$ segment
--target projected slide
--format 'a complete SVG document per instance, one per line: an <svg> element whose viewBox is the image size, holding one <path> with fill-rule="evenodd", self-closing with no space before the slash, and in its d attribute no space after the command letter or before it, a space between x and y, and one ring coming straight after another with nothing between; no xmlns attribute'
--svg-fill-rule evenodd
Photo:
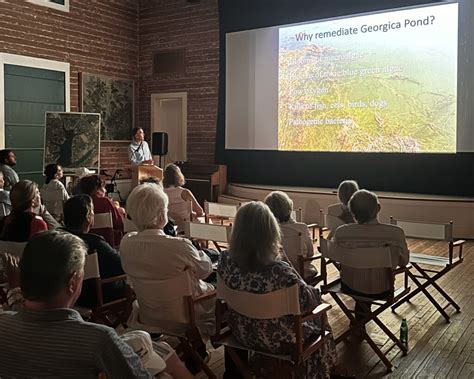
<svg viewBox="0 0 474 379"><path fill-rule="evenodd" d="M417 152L456 153L457 56L458 20L458 4L446 4L445 5L411 9L279 28L278 87L278 150L349 152Z"/></svg>

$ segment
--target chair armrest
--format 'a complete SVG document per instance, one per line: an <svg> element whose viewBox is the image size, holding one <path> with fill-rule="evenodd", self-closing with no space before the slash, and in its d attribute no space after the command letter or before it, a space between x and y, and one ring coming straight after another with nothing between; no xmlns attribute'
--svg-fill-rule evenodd
<svg viewBox="0 0 474 379"><path fill-rule="evenodd" d="M127 275L125 274L121 274L123 275L120 275L104 279L101 279L101 283L102 285L118 281L123 280L127 281Z"/></svg>
<svg viewBox="0 0 474 379"><path fill-rule="evenodd" d="M310 228L318 228L319 226L319 224L317 223L310 223L312 224L307 224L307 227Z"/></svg>
<svg viewBox="0 0 474 379"><path fill-rule="evenodd" d="M193 302L196 303L211 299L211 298L216 297L217 293L217 290L213 290L208 292L207 292L197 297L193 298Z"/></svg>
<svg viewBox="0 0 474 379"><path fill-rule="evenodd" d="M322 257L323 256L319 253L316 254L310 257L304 257L302 258L303 262L310 262L314 260L321 259Z"/></svg>
<svg viewBox="0 0 474 379"><path fill-rule="evenodd" d="M402 274L411 269L412 267L412 266L409 262L406 266L400 267L400 266L393 270L394 275Z"/></svg>
<svg viewBox="0 0 474 379"><path fill-rule="evenodd" d="M333 307L331 305L326 303L321 303L323 304L318 305L312 312L302 317L302 322L306 322L311 320L325 313L330 309Z"/></svg>
<svg viewBox="0 0 474 379"><path fill-rule="evenodd" d="M453 247L463 246L462 245L467 241L463 240L458 240L453 243Z"/></svg>

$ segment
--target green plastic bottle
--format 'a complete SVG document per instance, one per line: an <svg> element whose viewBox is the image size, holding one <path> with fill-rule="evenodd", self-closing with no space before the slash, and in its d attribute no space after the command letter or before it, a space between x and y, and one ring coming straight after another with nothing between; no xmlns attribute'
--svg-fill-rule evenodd
<svg viewBox="0 0 474 379"><path fill-rule="evenodd" d="M408 347L408 327L407 320L404 318L402 321L400 328L400 340L403 345L407 347Z"/></svg>

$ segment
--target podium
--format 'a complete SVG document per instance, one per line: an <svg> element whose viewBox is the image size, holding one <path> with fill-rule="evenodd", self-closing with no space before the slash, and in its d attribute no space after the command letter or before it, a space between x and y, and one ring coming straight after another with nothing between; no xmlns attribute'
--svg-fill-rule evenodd
<svg viewBox="0 0 474 379"><path fill-rule="evenodd" d="M141 164L143 165L133 166L132 169L132 189L138 185L143 183L150 182L158 183L158 182L162 181L163 175L163 170L159 167L152 164Z"/></svg>

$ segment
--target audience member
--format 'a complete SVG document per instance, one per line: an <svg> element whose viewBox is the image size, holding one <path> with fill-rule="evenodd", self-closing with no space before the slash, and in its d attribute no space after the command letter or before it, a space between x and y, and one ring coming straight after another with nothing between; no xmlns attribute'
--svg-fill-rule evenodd
<svg viewBox="0 0 474 379"><path fill-rule="evenodd" d="M45 167L44 174L46 177L45 184L41 190L42 201L49 213L58 221L62 221L63 211L63 203L68 200L69 196L63 184L60 180L63 176L63 172L62 167L56 164L50 164Z"/></svg>
<svg viewBox="0 0 474 379"><path fill-rule="evenodd" d="M116 241L119 241L123 232L123 218L120 212L111 199L106 196L105 183L98 175L89 175L81 178L79 184L81 193L91 196L94 206L94 210L96 214L101 213L106 213L110 212L112 216L113 228L115 233Z"/></svg>
<svg viewBox="0 0 474 379"><path fill-rule="evenodd" d="M185 179L179 167L174 164L168 164L164 170L163 183L164 190L169 199L169 215L176 223L180 232L184 229L184 220L190 221L190 216L183 204L190 201L192 205L192 212L194 216L201 217L205 214L202 208L199 204L190 190L182 187L185 183Z"/></svg>
<svg viewBox="0 0 474 379"><path fill-rule="evenodd" d="M133 165L148 164L152 164L153 162L152 156L147 142L145 140L145 134L142 128L137 128L132 129L132 142L128 148L129 159Z"/></svg>
<svg viewBox="0 0 474 379"><path fill-rule="evenodd" d="M293 209L293 202L285 192L275 191L266 196L264 201L268 206L279 223L280 229L283 237L290 237L301 233L304 242L302 251L284 251L294 268L298 267L298 256L302 253L304 257L310 257L314 255L313 242L306 224L301 222L296 222L291 216ZM306 262L305 267L304 278L317 275L317 270L310 262Z"/></svg>
<svg viewBox="0 0 474 379"><path fill-rule="evenodd" d="M141 297L137 292L139 307L139 315L140 323L151 326L157 325L163 328L182 330L182 325L174 321L179 316L182 305L182 300L162 302L154 299L156 291L161 291L160 282L174 278L186 270L190 270L194 295L198 296L212 290L214 286L202 281L212 273L212 266L210 258L201 251L197 250L189 240L164 234L163 229L167 222L168 198L160 185L149 183L137 186L133 189L127 200L127 212L139 231L127 234L122 240L120 247L123 267L134 287L139 287L147 292ZM214 331L214 301L209 301L196 306L195 313L201 333L205 335L211 335Z"/></svg>
<svg viewBox="0 0 474 379"><path fill-rule="evenodd" d="M405 266L409 261L409 252L403 229L397 226L378 222L378 217L381 207L375 194L366 190L359 190L350 197L349 208L357 223L342 225L335 231L333 239L339 245L350 248L361 247L373 247L389 245L392 252L392 260L395 266ZM377 299L386 298L390 291L390 280L387 280L386 269L355 269L342 267L341 272L342 287L344 291ZM356 316L360 318L370 310L370 303L356 302Z"/></svg>
<svg viewBox="0 0 474 379"><path fill-rule="evenodd" d="M260 202L252 202L241 207L237 213L234 224L228 253L223 251L218 269L218 273L228 287L234 290L251 292L257 294L262 294L275 291L298 283L299 289L300 303L302 312L309 312L322 303L319 290L306 284L292 267L280 259L280 229L276 219L271 212L267 205ZM295 333L293 327L293 316L286 316L276 319L254 319L238 313L230 309L228 317L229 325L235 338L250 349L263 350L275 354L289 354L294 348ZM312 356L297 377L313 378L328 377L335 362L336 354L334 341L329 338L325 340L323 348ZM320 333L321 322L326 322L325 317L304 324L303 335L307 338ZM270 369L265 365L264 357L257 354L253 356L257 365L261 370ZM263 372L262 376L267 378L270 373ZM324 327L329 328L329 324Z"/></svg>
<svg viewBox="0 0 474 379"><path fill-rule="evenodd" d="M39 216L34 213L34 209L40 205L40 193L37 184L29 180L21 180L14 185L10 193L10 198L12 206L12 213L5 217L1 238L3 240L19 242L27 242L31 237L37 233L48 229L47 223Z"/></svg>
<svg viewBox="0 0 474 379"><path fill-rule="evenodd" d="M0 170L0 219L4 219L3 218L11 213L11 209L10 192L4 189L4 177L2 172Z"/></svg>
<svg viewBox="0 0 474 379"><path fill-rule="evenodd" d="M10 192L12 188L19 180L18 174L11 168L17 164L16 156L12 150L8 149L0 150L0 170L3 174L4 178L4 189Z"/></svg>
<svg viewBox="0 0 474 379"><path fill-rule="evenodd" d="M148 378L152 377L144 368L139 358L127 344L120 339L114 330L106 326L84 322L78 312L72 308L80 293L84 274L84 266L87 249L81 239L71 234L58 231L49 231L37 235L27 244L20 262L20 277L21 291L25 300L23 308L18 313L8 312L0 313L0 377L9 378L27 378L39 376L97 378L100 372L110 378Z"/></svg>
<svg viewBox="0 0 474 379"><path fill-rule="evenodd" d="M346 180L341 182L338 188L337 197L338 195L339 202L338 204L334 204L328 207L328 214L339 218L345 223L354 223L355 221L348 207L348 203L351 197L355 192L359 190L357 182L352 180Z"/></svg>
<svg viewBox="0 0 474 379"><path fill-rule="evenodd" d="M89 233L90 228L93 222L94 214L94 207L90 196L85 194L72 197L64 203L64 216L65 230L79 237L85 242L89 253L96 252L98 256L99 267L101 278L105 279L124 274L119 253L104 240L101 236ZM97 305L96 290L94 281L84 281L81 294L77 301L78 305L86 307L93 307ZM102 287L104 302L108 302L125 296L126 286L125 280L106 284Z"/></svg>

